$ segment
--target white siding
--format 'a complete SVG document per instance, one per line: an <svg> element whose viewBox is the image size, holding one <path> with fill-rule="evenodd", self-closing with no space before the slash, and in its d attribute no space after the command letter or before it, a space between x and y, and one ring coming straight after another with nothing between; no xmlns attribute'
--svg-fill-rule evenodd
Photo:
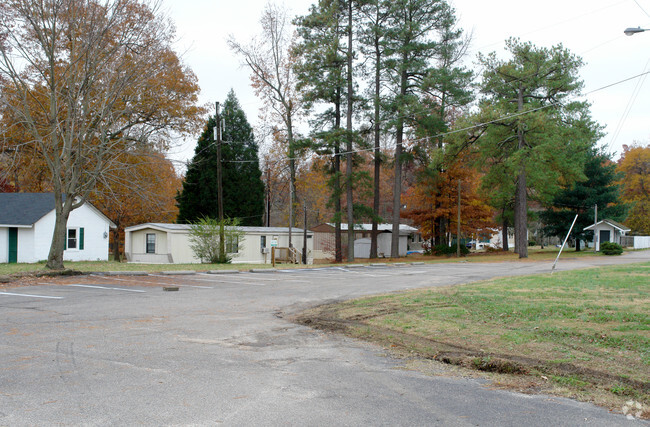
<svg viewBox="0 0 650 427"><path fill-rule="evenodd" d="M7 263L8 261L9 237L8 228L2 227L0 230L0 263Z"/></svg>
<svg viewBox="0 0 650 427"><path fill-rule="evenodd" d="M125 251L128 255L128 259L133 262L159 262L188 263L200 263L199 259L195 257L189 243L189 230L162 231L148 227L133 231L127 230L125 237ZM266 247L270 249L273 238L277 237L279 247L288 247L288 233L262 233L257 231L248 231L241 239L239 253L232 255L232 263L252 263L256 264L271 263L271 253L265 254L261 252L261 237L266 235ZM145 237L147 233L157 233L156 257L147 257L145 253ZM291 237L295 247L302 253L303 234L295 234ZM307 252L308 263L312 261L313 245L313 238L309 237L307 241ZM165 259L160 255L167 255Z"/></svg>
<svg viewBox="0 0 650 427"><path fill-rule="evenodd" d="M168 233L168 241L169 247L172 257L174 263L199 263L202 261L195 257L189 243L189 235L188 231L183 233Z"/></svg>

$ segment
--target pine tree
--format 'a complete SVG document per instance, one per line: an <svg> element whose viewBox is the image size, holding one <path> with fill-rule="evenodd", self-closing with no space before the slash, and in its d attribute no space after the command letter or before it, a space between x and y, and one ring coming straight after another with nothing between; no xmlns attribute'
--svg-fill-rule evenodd
<svg viewBox="0 0 650 427"><path fill-rule="evenodd" d="M392 117L391 125L395 130L396 145L394 158L393 219L392 230L391 257L399 257L399 229L401 205L403 146L408 130L415 125L413 117L422 111L421 97L423 93L423 83L433 68L432 61L438 58L440 51L437 36L448 24L453 17L453 10L444 0L396 0L391 3L385 34L385 41L387 49L386 67L388 84L391 94L387 107Z"/></svg>
<svg viewBox="0 0 650 427"><path fill-rule="evenodd" d="M620 221L624 219L627 211L626 206L620 203L619 196L619 186L615 183L619 179L616 169L616 165L604 154L592 150L585 166L584 172L586 180L579 181L565 188L554 197L552 206L540 215L541 219L545 226L543 232L547 235L562 237L567 233L575 215L579 215L571 235L576 241L576 251L580 251L580 241L588 238L587 232L583 231L584 228L594 223L595 206L598 205L598 217Z"/></svg>
<svg viewBox="0 0 650 427"><path fill-rule="evenodd" d="M241 225L255 226L262 225L264 208L264 184L261 179L258 157L258 147L255 141L252 129L234 93L231 89L223 106L222 116L224 124L222 135L222 174L224 217L241 219ZM194 156L188 167L182 190L178 197L179 214L177 222L182 223L193 222L203 217L218 218L217 195L217 152L214 136L215 118L211 117L198 141Z"/></svg>
<svg viewBox="0 0 650 427"><path fill-rule="evenodd" d="M581 177L589 150L601 135L599 126L590 119L588 103L571 101L569 97L580 93L582 83L577 73L583 61L571 53L561 45L550 48L542 48L510 38L505 44L512 56L509 60L502 60L493 53L486 56L479 55L479 61L485 68L480 89L485 96L481 104L481 114L476 120L489 125L483 126L484 134L478 140L482 160L486 163L497 163L509 173L493 167L486 173L491 180L497 174L505 179L498 186L504 189L514 187L514 213L515 249L521 259L528 256L527 218L529 193L538 200L551 199L559 189L561 182L570 183Z"/></svg>
<svg viewBox="0 0 650 427"><path fill-rule="evenodd" d="M306 105L310 107L314 104L326 105L327 109L318 115L314 123L316 128L314 133L315 151L322 154L331 154L331 163L328 168L330 178L328 183L331 190L330 202L334 209L335 237L335 261L342 262L342 248L341 225L342 218L341 199L342 188L341 183L341 147L344 137L342 126L342 117L347 88L345 79L346 57L342 48L345 26L342 5L339 0L320 0L317 5L312 5L309 15L296 18L294 22L298 26L299 43L295 46L294 53L298 60L295 67L299 88L302 92Z"/></svg>

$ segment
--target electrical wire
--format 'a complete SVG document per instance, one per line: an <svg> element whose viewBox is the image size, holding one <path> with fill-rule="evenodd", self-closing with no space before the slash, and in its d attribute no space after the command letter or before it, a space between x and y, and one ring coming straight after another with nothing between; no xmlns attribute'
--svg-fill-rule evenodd
<svg viewBox="0 0 650 427"><path fill-rule="evenodd" d="M643 11L646 16L650 17L650 16L646 10L641 6L637 0L634 0L634 1L639 8Z"/></svg>
<svg viewBox="0 0 650 427"><path fill-rule="evenodd" d="M647 77L647 72L641 79L637 80L635 87L621 116L613 134L610 142L610 146L613 146L617 139L629 115L636 100L645 81ZM650 60L649 58L644 67L644 71L648 69L648 65L650 65Z"/></svg>
<svg viewBox="0 0 650 427"><path fill-rule="evenodd" d="M410 144L463 132L517 117L560 105L559 103L554 102L537 108L499 117L490 121L477 123L463 128L426 137L414 139L410 139L400 145ZM584 96L642 77L646 78L650 71L644 71L644 72L592 90L581 95ZM335 153L321 154L315 153L315 155L323 157L332 157L365 152L374 151L374 147L371 148L346 151L336 154ZM259 162L259 160L224 160L224 163L250 163ZM267 162L273 164L294 160L303 160L299 157L287 158ZM189 165L190 161L177 161ZM239 142L231 142L236 144Z"/></svg>

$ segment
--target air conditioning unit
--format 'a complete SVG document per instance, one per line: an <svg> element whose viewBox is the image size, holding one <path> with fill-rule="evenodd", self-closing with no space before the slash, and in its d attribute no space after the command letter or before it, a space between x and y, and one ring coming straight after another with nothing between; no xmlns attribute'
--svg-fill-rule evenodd
<svg viewBox="0 0 650 427"><path fill-rule="evenodd" d="M261 254L266 254L270 253L270 248L265 247L261 248Z"/></svg>

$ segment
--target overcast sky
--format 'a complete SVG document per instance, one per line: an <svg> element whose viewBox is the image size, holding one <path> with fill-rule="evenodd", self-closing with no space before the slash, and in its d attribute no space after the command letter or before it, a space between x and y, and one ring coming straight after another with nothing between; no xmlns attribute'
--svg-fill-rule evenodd
<svg viewBox="0 0 650 427"><path fill-rule="evenodd" d="M622 150L622 145L637 142L647 145L650 140L650 83L643 77L617 83L650 70L650 31L629 37L624 35L623 30L628 27L650 28L650 0L547 0L539 2L524 2L520 0L456 0L451 2L456 11L460 27L473 34L472 48L466 64L474 69L476 53L504 52L504 40L510 37L518 37L539 46L550 46L560 43L584 59L586 64L580 72L585 83L584 94L592 104L592 117L605 127L607 135L599 142L618 158ZM267 0L164 0L163 8L176 24L178 41L176 46L185 63L191 67L199 79L202 103L223 102L229 90L233 88L251 123L257 125L258 109L261 104L250 87L249 72L231 52L225 41L230 34L243 43L260 30L259 17ZM185 161L192 157L196 139L184 141L170 152L171 159ZM312 1L307 0L287 0L276 2L289 8L293 15L305 15Z"/></svg>

